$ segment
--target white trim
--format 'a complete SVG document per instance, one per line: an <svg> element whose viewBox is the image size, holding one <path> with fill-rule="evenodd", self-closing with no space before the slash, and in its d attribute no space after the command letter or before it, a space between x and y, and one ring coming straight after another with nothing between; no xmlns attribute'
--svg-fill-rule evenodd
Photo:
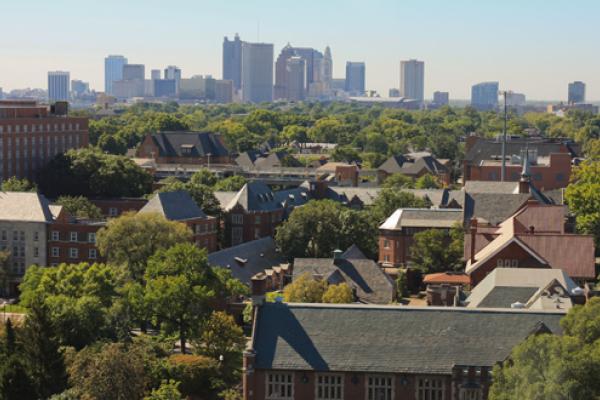
<svg viewBox="0 0 600 400"><path fill-rule="evenodd" d="M507 247L509 244L516 243L538 261L543 264L548 265L547 261L541 258L530 249L526 244L519 240L517 236L513 236L510 240L506 241L505 243L482 259L477 261L468 268L467 274L471 274L480 267L487 262L491 258ZM493 243L494 242L489 242L488 246Z"/></svg>

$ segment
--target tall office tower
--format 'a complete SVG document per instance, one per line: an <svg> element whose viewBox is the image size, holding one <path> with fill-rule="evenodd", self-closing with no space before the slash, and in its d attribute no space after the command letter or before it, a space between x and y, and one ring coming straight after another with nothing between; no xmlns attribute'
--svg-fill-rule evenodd
<svg viewBox="0 0 600 400"><path fill-rule="evenodd" d="M437 91L433 93L433 102L434 104L439 106L448 105L449 103L449 92L445 92Z"/></svg>
<svg viewBox="0 0 600 400"><path fill-rule="evenodd" d="M112 91L113 81L123 80L123 66L128 63L127 58L120 55L110 55L105 58L105 93L112 96Z"/></svg>
<svg viewBox="0 0 600 400"><path fill-rule="evenodd" d="M363 95L365 91L365 62L352 62L348 61L346 64L346 69L345 90L349 93L353 95Z"/></svg>
<svg viewBox="0 0 600 400"><path fill-rule="evenodd" d="M145 80L145 66L142 64L125 64L123 67L122 80Z"/></svg>
<svg viewBox="0 0 600 400"><path fill-rule="evenodd" d="M585 101L585 83L580 81L576 81L568 84L568 104L582 103L586 102Z"/></svg>
<svg viewBox="0 0 600 400"><path fill-rule="evenodd" d="M214 99L216 103L226 104L233 102L233 82L230 80L215 80L215 97Z"/></svg>
<svg viewBox="0 0 600 400"><path fill-rule="evenodd" d="M298 57L303 58L306 71L305 74L305 92L311 92L318 96L323 91L324 71L324 58L323 54L316 50L311 48L307 48L293 47L288 43L282 50L277 59L275 70L275 80L274 95L275 99L289 99L289 90L287 86L286 78L288 74L288 60L292 57Z"/></svg>
<svg viewBox="0 0 600 400"><path fill-rule="evenodd" d="M246 102L269 102L273 100L273 61L274 55L273 48L273 44L243 42L242 47L242 100Z"/></svg>
<svg viewBox="0 0 600 400"><path fill-rule="evenodd" d="M158 69L152 69L151 72L151 80L157 80L161 79L161 71Z"/></svg>
<svg viewBox="0 0 600 400"><path fill-rule="evenodd" d="M0 149L4 149L4 153L0 153L0 182L13 176L32 179L36 174L37 170L43 166L59 153L63 153L70 149L88 147L88 118L74 117L68 116L68 108L66 103L58 103L53 106L41 105L31 100L5 100L0 102Z"/></svg>
<svg viewBox="0 0 600 400"><path fill-rule="evenodd" d="M287 76L287 99L291 101L300 101L305 99L306 89L306 84L305 80L306 74L306 60L298 56L293 56L288 59L286 68Z"/></svg>
<svg viewBox="0 0 600 400"><path fill-rule="evenodd" d="M281 51L277 59L275 66L275 76L274 95L274 99L288 99L288 83L287 60L296 55L294 48L288 43Z"/></svg>
<svg viewBox="0 0 600 400"><path fill-rule="evenodd" d="M181 69L175 66L168 66L164 71L164 78L167 80L174 80L175 82L175 86L177 96L179 94L181 78Z"/></svg>
<svg viewBox="0 0 600 400"><path fill-rule="evenodd" d="M412 59L407 61L401 61L400 74L400 95L405 98L417 100L421 102L424 100L424 62Z"/></svg>
<svg viewBox="0 0 600 400"><path fill-rule="evenodd" d="M80 97L84 95L89 94L90 91L89 87L89 83L81 81L82 80L72 80L71 83L71 90L74 97Z"/></svg>
<svg viewBox="0 0 600 400"><path fill-rule="evenodd" d="M498 105L498 96L499 82L482 82L472 86L471 95L471 106L478 110L482 110L482 111L495 109Z"/></svg>
<svg viewBox="0 0 600 400"><path fill-rule="evenodd" d="M70 83L70 73L62 71L52 71L48 73L48 98L50 102L61 101L69 101Z"/></svg>
<svg viewBox="0 0 600 400"><path fill-rule="evenodd" d="M242 42L238 34L236 32L234 39L230 41L227 37L224 38L223 47L223 51L222 80L230 80L233 82L234 90L240 90L242 86Z"/></svg>
<svg viewBox="0 0 600 400"><path fill-rule="evenodd" d="M333 64L331 52L329 45L325 49L322 66L323 70L323 82L330 88L333 77Z"/></svg>

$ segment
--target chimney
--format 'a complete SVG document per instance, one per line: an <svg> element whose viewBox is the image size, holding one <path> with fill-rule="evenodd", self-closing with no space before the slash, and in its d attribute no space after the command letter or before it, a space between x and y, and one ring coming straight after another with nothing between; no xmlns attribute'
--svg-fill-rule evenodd
<svg viewBox="0 0 600 400"><path fill-rule="evenodd" d="M477 227L478 223L476 218L472 218L470 222L470 233L471 237L470 250L470 259L472 265L475 261L475 248L476 241Z"/></svg>
<svg viewBox="0 0 600 400"><path fill-rule="evenodd" d="M265 295L267 291L267 286L266 288L267 281L267 277L263 272L258 273L251 278L251 291L252 301L253 305L259 305L264 303Z"/></svg>
<svg viewBox="0 0 600 400"><path fill-rule="evenodd" d="M343 253L341 250L337 249L333 251L333 260L335 265L338 265L342 259L342 255Z"/></svg>

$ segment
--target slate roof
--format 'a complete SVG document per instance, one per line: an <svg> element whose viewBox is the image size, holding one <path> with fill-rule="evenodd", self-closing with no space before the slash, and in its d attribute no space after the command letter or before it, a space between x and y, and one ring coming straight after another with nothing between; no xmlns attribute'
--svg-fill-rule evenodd
<svg viewBox="0 0 600 400"><path fill-rule="evenodd" d="M415 208L399 208L391 216L387 218L385 222L379 226L379 229L388 230L399 230L406 227L445 228L450 228L457 223L462 224L463 220L463 214L462 209L437 209Z"/></svg>
<svg viewBox="0 0 600 400"><path fill-rule="evenodd" d="M483 219L493 225L497 225L515 213L518 209L524 205L531 196L527 194L486 193L466 193L465 197L464 212L465 222L473 218Z"/></svg>
<svg viewBox="0 0 600 400"><path fill-rule="evenodd" d="M358 199L365 206L371 206L374 202L382 189L379 187L352 187L330 186L328 189L327 198L344 203L350 203L354 199ZM401 191L410 193L417 197L429 200L433 206L442 207L446 206L452 198L450 195L452 194L456 195L458 191L450 191L446 189L401 189Z"/></svg>
<svg viewBox="0 0 600 400"><path fill-rule="evenodd" d="M256 352L256 368L261 369L399 373L450 374L454 365L491 367L508 356L514 346L520 343L530 335L544 327L557 334L562 333L558 322L564 313L524 310L488 310L456 308L385 306L265 303L259 309L251 346Z"/></svg>
<svg viewBox="0 0 600 400"><path fill-rule="evenodd" d="M0 191L0 220L8 221L33 222L47 223L53 221L53 215L50 208L50 204L46 197L40 194L33 192L6 192Z"/></svg>
<svg viewBox="0 0 600 400"><path fill-rule="evenodd" d="M512 303L519 302L525 304L537 291L539 287L512 287L496 286L487 295L478 305L479 308L510 308Z"/></svg>
<svg viewBox="0 0 600 400"><path fill-rule="evenodd" d="M413 154L392 156L381 165L378 170L386 172L387 174L400 173L409 176L414 176L420 173L424 170L434 175L448 172L448 168L429 153L422 152Z"/></svg>
<svg viewBox="0 0 600 400"><path fill-rule="evenodd" d="M184 191L175 191L171 192L162 192L154 195L139 212L142 213L154 212L162 215L167 219L173 221L182 221L196 219L204 219L208 217L198 206L188 192Z"/></svg>
<svg viewBox="0 0 600 400"><path fill-rule="evenodd" d="M152 134L152 139L159 149L159 155L165 157L188 157L189 155L182 154L182 146L192 146L191 156L205 156L210 153L212 157L221 157L228 156L229 152L225 147L220 136L213 133L185 132L161 132L156 134Z"/></svg>
<svg viewBox="0 0 600 400"><path fill-rule="evenodd" d="M337 273L341 275L346 283L351 287L356 289L356 295L359 301L367 303L382 304L387 304L394 300L394 286L390 279L373 260L367 259L363 256L362 258L341 258L334 262L334 258L295 258L293 265L293 279L307 273L318 279L327 279ZM353 257L361 257L353 250L347 252ZM330 281L328 283L340 283Z"/></svg>
<svg viewBox="0 0 600 400"><path fill-rule="evenodd" d="M272 191L270 187L264 183L259 181L247 182L227 203L221 203L221 207L227 212L239 204L245 211L274 211L272 210L291 208L302 205L310 200L310 191L306 188L302 186L296 188L277 191ZM216 197L218 199L228 197L224 195Z"/></svg>
<svg viewBox="0 0 600 400"><path fill-rule="evenodd" d="M581 151L580 146L572 142L566 140L562 142L558 141L545 141L545 142L530 140L513 140L507 141L506 148L506 156L516 155L520 156L522 151L528 146L530 151L537 151L537 157L546 157L553 153L564 153L565 146L571 157L581 157ZM501 148L502 144L500 141L481 139L480 137L465 154L464 160L472 164L478 164L483 161L492 159L501 155Z"/></svg>
<svg viewBox="0 0 600 400"><path fill-rule="evenodd" d="M280 253L276 251L276 245L273 237L265 237L253 241L247 242L215 252L208 254L208 260L210 265L226 268L231 270L233 276L250 287L252 277L256 274L286 262L285 258Z"/></svg>

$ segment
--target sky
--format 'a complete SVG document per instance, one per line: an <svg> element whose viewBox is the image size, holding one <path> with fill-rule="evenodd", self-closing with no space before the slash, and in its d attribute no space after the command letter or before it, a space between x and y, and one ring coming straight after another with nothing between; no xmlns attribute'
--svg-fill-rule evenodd
<svg viewBox="0 0 600 400"><path fill-rule="evenodd" d="M104 57L109 54L123 54L132 63L145 63L147 76L152 69L173 65L180 67L184 77L200 74L209 74L221 79L222 45L224 36L232 37L237 31L243 40L267 42L275 44L275 57L288 42L294 46L315 48L323 51L328 44L331 48L336 78L344 78L346 61L364 61L366 65L366 87L386 96L389 88L399 87L399 65L401 60L414 58L425 61L425 98L431 98L434 90L449 91L451 99L469 99L471 84L483 81L500 81L500 88L525 93L530 100L561 100L566 98L568 81L579 80L587 83L587 100L600 100L600 61L598 19L600 12L600 0L430 0L426 1L402 0L1 0L0 17L0 86L6 91L17 88L32 87L47 88L47 71L62 70L71 71L71 78L90 82L92 88L102 92Z"/></svg>

